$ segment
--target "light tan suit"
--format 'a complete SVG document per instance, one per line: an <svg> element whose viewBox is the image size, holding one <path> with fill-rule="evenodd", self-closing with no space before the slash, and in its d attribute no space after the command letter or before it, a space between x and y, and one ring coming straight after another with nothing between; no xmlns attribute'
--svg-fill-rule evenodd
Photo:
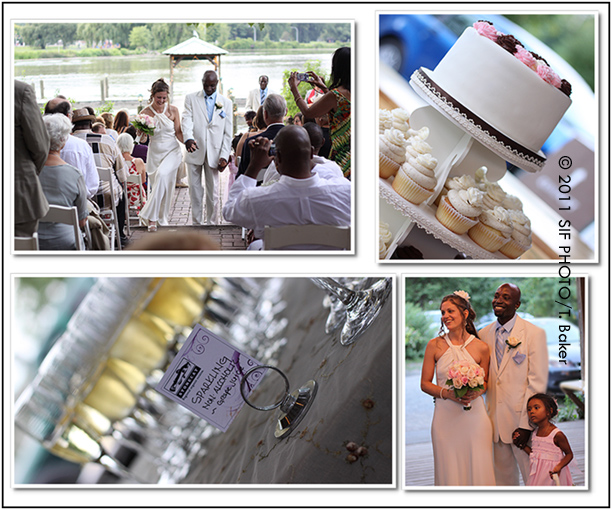
<svg viewBox="0 0 612 510"><path fill-rule="evenodd" d="M480 338L488 344L491 353L488 386L486 395L487 411L493 426L493 434L496 478L497 485L518 485L519 481L516 466L517 462L525 482L529 472L529 459L528 454L512 445L512 434L516 428L531 429L526 408L528 400L534 393L546 393L548 374L548 354L545 331L517 316L516 321L509 337L517 338L521 343L517 348L506 347L499 368L496 357L496 329L497 321L483 328L479 333Z"/></svg>
<svg viewBox="0 0 612 510"><path fill-rule="evenodd" d="M187 95L185 99L185 108L182 119L182 125L183 137L185 141L192 139L196 141L199 150L187 154L185 158L189 179L189 189L192 208L192 215L194 224L202 224L202 206L204 191L202 184L202 172L206 180L206 198L207 222L217 221L218 215L218 185L219 175L218 166L220 157L229 161L233 131L233 111L232 102L217 92L216 103L221 107L214 106L211 120L208 116L203 90Z"/></svg>

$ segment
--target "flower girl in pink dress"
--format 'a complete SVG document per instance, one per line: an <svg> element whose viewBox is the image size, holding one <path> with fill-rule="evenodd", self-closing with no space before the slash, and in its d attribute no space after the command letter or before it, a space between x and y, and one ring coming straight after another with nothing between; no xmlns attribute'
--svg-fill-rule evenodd
<svg viewBox="0 0 612 510"><path fill-rule="evenodd" d="M567 486L572 486L572 479L568 464L573 460L573 454L566 436L549 421L557 415L558 409L557 404L553 397L545 394L535 394L527 401L527 409L529 420L538 427L531 436L531 447L525 445L524 450L530 457L530 474L526 486L552 486L556 485ZM554 480L558 476L558 483Z"/></svg>

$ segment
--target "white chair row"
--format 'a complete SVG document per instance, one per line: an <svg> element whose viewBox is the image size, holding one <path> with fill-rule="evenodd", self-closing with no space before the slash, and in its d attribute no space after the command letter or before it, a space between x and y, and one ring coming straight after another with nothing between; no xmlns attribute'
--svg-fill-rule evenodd
<svg viewBox="0 0 612 510"><path fill-rule="evenodd" d="M40 221L45 222L60 223L72 226L75 238L75 243L78 251L86 249L82 231L79 225L78 212L76 206L69 207L50 204L48 212ZM14 242L14 249L24 251L35 251L39 250L38 235L36 232L30 237L15 237Z"/></svg>
<svg viewBox="0 0 612 510"><path fill-rule="evenodd" d="M320 245L328 247L332 249L347 250L351 249L351 240L350 227L346 227L329 225L316 225L309 224L305 225L291 225L279 227L272 227L266 226L264 230L264 250L280 250L289 246L298 245Z"/></svg>

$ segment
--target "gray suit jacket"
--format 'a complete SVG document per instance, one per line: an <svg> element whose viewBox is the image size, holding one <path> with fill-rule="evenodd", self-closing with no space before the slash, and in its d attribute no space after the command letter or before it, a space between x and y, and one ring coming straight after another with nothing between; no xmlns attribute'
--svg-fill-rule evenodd
<svg viewBox="0 0 612 510"><path fill-rule="evenodd" d="M14 172L15 224L26 223L36 221L45 215L49 209L48 204L37 176L41 171L48 156L49 144L49 137L43 122L40 110L36 102L34 90L25 83L15 80L15 167Z"/></svg>

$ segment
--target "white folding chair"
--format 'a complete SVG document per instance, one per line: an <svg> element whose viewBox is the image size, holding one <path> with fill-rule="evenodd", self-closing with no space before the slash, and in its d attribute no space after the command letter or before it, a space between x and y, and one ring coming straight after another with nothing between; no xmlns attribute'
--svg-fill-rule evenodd
<svg viewBox="0 0 612 510"><path fill-rule="evenodd" d="M143 204L145 195L142 180L142 176L139 174L129 174L127 177L126 183L124 183L124 187L126 210L126 223L128 236L131 235L131 226L130 222L134 220L138 226L140 219L139 221L138 208L129 206L129 198L127 188L129 184L133 184L138 185L140 205Z"/></svg>
<svg viewBox="0 0 612 510"><path fill-rule="evenodd" d="M101 208L101 215L108 226L110 231L110 236L111 250L114 250L117 245L117 250L121 250L121 235L119 227L114 195L112 176L112 170L108 168L97 167L98 172L101 183L108 182L108 188L110 191L110 204L105 204L104 208Z"/></svg>
<svg viewBox="0 0 612 510"><path fill-rule="evenodd" d="M350 249L351 242L350 227L327 225L290 225L278 227L265 226L264 233L264 250L277 250L296 245L323 245L332 249L336 249L345 250Z"/></svg>
<svg viewBox="0 0 612 510"><path fill-rule="evenodd" d="M38 240L38 236L37 232L34 232L31 237L14 237L14 249L22 251L39 251Z"/></svg>
<svg viewBox="0 0 612 510"><path fill-rule="evenodd" d="M77 250L85 250L85 247L79 223L78 215L78 211L76 206L69 207L50 204L48 212L44 217L39 220L43 222L61 223L73 226L73 228Z"/></svg>

